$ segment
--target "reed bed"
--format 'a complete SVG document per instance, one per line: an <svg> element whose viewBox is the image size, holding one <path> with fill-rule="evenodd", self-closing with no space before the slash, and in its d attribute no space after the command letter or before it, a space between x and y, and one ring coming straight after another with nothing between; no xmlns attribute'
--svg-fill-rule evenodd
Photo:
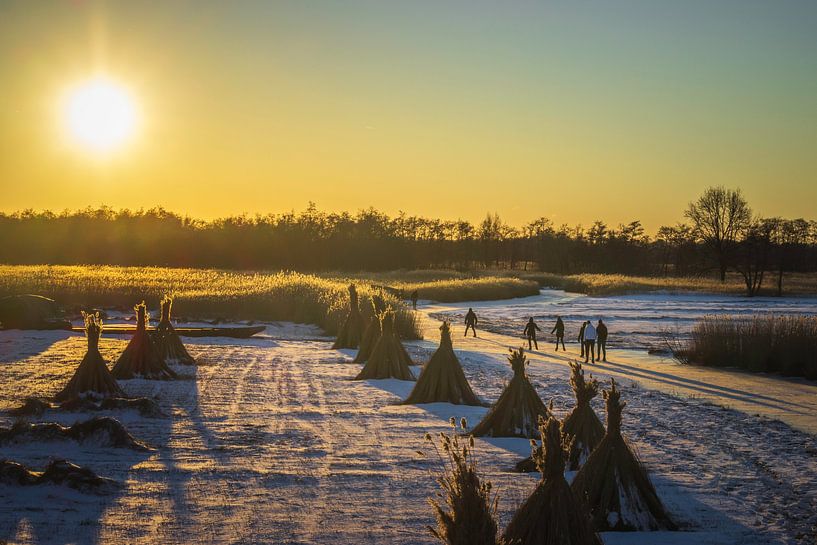
<svg viewBox="0 0 817 545"><path fill-rule="evenodd" d="M0 296L14 294L33 293L51 297L67 308L113 308L130 309L134 303L144 299L155 310L164 295L172 296L179 315L189 318L216 318L236 320L277 320L320 325L328 334L336 334L348 311L348 281L331 279L293 272L239 272L211 269L187 269L151 267L85 266L0 266ZM386 303L396 310L396 326L402 338L409 339L421 338L418 317L393 295L383 294ZM359 287L362 308L370 308L369 300L377 291L362 281Z"/></svg>
<svg viewBox="0 0 817 545"><path fill-rule="evenodd" d="M478 301L510 299L535 295L539 294L539 285L534 281L515 278L493 277L481 277L477 278L450 279L421 282L396 282L391 285L400 290L406 295L410 294L414 289L418 291L419 298L442 302Z"/></svg>
<svg viewBox="0 0 817 545"><path fill-rule="evenodd" d="M593 295L614 295L656 292L678 293L693 292L701 293L745 295L746 287L742 278L735 274L729 275L725 283L713 277L646 277L615 274L594 274L588 273L563 276L549 273L529 273L521 275L522 279L534 280L544 287L560 289L571 292ZM784 291L786 295L814 295L817 291L817 275L788 273L784 283ZM776 295L776 282L770 278L764 285L759 295Z"/></svg>
<svg viewBox="0 0 817 545"><path fill-rule="evenodd" d="M800 376L817 380L817 316L759 315L751 317L706 316L694 326L690 340L673 349L676 358L683 362L718 367L735 367L751 371L778 373L787 376Z"/></svg>

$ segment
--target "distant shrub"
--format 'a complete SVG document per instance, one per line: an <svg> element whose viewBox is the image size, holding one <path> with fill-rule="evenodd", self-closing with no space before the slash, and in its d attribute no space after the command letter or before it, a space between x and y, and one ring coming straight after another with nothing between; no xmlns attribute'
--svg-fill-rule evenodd
<svg viewBox="0 0 817 545"><path fill-rule="evenodd" d="M530 296L539 294L539 285L534 281L515 278L493 277L482 277L478 278L469 278L440 280L425 282L398 282L393 285L407 295L416 289L420 299L428 299L439 302L451 302L497 300L507 299Z"/></svg>
<svg viewBox="0 0 817 545"><path fill-rule="evenodd" d="M817 316L764 315L745 318L730 316L706 316L694 326L690 339L673 350L676 358L683 362L718 367L735 367L757 372L770 372L790 376L802 376L817 380Z"/></svg>
<svg viewBox="0 0 817 545"><path fill-rule="evenodd" d="M684 277L651 277L631 276L619 274L599 274L587 273L564 276L547 273L531 273L522 275L522 278L534 280L544 287L564 290L570 292L601 296L655 292L683 293L688 292L738 294L745 293L745 285L735 276L729 277L727 282L723 283L714 278ZM809 286L797 284L804 292L809 290Z"/></svg>

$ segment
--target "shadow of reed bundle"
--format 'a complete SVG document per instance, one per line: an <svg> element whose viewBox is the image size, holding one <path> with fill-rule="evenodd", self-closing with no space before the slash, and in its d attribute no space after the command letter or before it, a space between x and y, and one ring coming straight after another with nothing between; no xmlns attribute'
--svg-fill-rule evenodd
<svg viewBox="0 0 817 545"><path fill-rule="evenodd" d="M627 404L620 401L620 392L616 387L615 381L611 379L611 389L604 391L607 411L607 430L604 437L574 478L571 487L577 497L583 500L591 514L594 526L598 531L621 530L671 530L677 528L666 512L645 469L621 434L622 411Z"/></svg>
<svg viewBox="0 0 817 545"><path fill-rule="evenodd" d="M176 373L167 366L152 338L147 331L147 310L143 301L134 307L137 317L137 326L133 337L118 359L111 372L115 378L120 379L140 378L151 379L177 379Z"/></svg>
<svg viewBox="0 0 817 545"><path fill-rule="evenodd" d="M599 385L597 379L586 380L582 366L580 362L572 362L570 383L576 398L576 405L563 422L563 432L570 443L570 449L568 455L568 467L570 471L577 471L584 463L605 435L604 427L590 404L592 399L598 395ZM530 457L516 464L516 471L523 472L531 472L536 471L534 460Z"/></svg>
<svg viewBox="0 0 817 545"><path fill-rule="evenodd" d="M375 293L370 300L371 307L370 312L363 335L360 342L358 351L353 362L356 363L365 363L368 359L382 332L382 314L386 309L385 303L382 297Z"/></svg>
<svg viewBox="0 0 817 545"><path fill-rule="evenodd" d="M512 351L509 359L514 375L496 402L483 419L472 431L473 436L511 437L533 438L538 432L537 423L539 418L550 418L550 412L541 399L530 382L526 374L527 359L522 348Z"/></svg>
<svg viewBox="0 0 817 545"><path fill-rule="evenodd" d="M508 544L531 545L602 545L602 541L593 529L589 513L574 494L564 477L565 463L565 447L558 420L550 418L546 421L540 420L541 447L534 447L532 456L541 472L542 477L533 492L519 508L514 515L503 535L503 542Z"/></svg>
<svg viewBox="0 0 817 545"><path fill-rule="evenodd" d="M187 365L193 365L197 362L188 352L174 328L171 321L171 311L173 300L170 296L165 296L161 301L161 317L156 329L155 336L155 342L160 355L167 363L171 363Z"/></svg>
<svg viewBox="0 0 817 545"><path fill-rule="evenodd" d="M591 400L599 394L599 384L597 380L592 378L586 380L580 361L571 364L571 374L570 383L576 398L576 405L570 413L564 420L563 427L563 432L571 443L568 459L568 469L575 472L582 466L604 437L605 433L604 427L591 405Z"/></svg>
<svg viewBox="0 0 817 545"><path fill-rule="evenodd" d="M679 361L719 367L735 367L757 372L774 372L789 376L801 376L811 379L817 379L817 316L766 315L747 318L730 316L706 316L694 326L690 339L679 348L673 349L674 354Z"/></svg>
<svg viewBox="0 0 817 545"><path fill-rule="evenodd" d="M453 417L450 423L453 429L451 434L440 433L439 447L430 434L426 434L426 440L430 442L445 467L445 471L437 480L442 490L438 495L444 503L436 499L428 500L434 511L437 523L436 528L428 527L432 534L443 543L450 545L497 545L497 497L491 495L492 483L480 479L473 456L474 441L472 437L460 439L457 434L456 421ZM467 425L464 418L461 422L461 432L466 433Z"/></svg>
<svg viewBox="0 0 817 545"><path fill-rule="evenodd" d="M342 349L344 348L353 349L358 347L363 333L363 318L360 312L358 294L354 284L350 284L348 288L350 303L350 310L348 315L341 327L332 349Z"/></svg>
<svg viewBox="0 0 817 545"><path fill-rule="evenodd" d="M99 351L99 341L103 326L99 314L90 314L82 312L85 324L85 330L88 346L86 353L68 384L58 393L53 397L57 401L66 401L71 399L87 397L95 398L114 397L124 397L124 393L109 370Z"/></svg>
<svg viewBox="0 0 817 545"><path fill-rule="evenodd" d="M449 323L444 321L440 328L441 334L440 345L422 371L418 380L409 396L403 403L408 404L443 402L461 405L484 405L471 388L453 348Z"/></svg>
<svg viewBox="0 0 817 545"><path fill-rule="evenodd" d="M367 362L354 380L379 379L395 378L402 380L416 380L408 367L413 364L394 327L394 312L388 311L383 315L382 326L382 332Z"/></svg>

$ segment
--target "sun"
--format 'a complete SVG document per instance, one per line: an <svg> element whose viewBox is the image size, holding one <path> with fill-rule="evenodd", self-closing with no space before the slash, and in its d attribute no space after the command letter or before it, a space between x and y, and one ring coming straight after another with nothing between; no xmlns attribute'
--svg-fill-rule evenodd
<svg viewBox="0 0 817 545"><path fill-rule="evenodd" d="M90 150L97 152L106 152L121 147L134 133L137 123L137 110L133 99L126 89L116 82L105 77L96 77L80 84L70 90L66 95L63 112L65 125L71 138Z"/></svg>

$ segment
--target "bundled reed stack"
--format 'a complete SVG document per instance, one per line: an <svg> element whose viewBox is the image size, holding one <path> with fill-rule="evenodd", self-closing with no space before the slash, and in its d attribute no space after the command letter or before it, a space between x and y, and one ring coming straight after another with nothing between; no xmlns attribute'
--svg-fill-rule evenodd
<svg viewBox="0 0 817 545"><path fill-rule="evenodd" d="M593 529L590 516L585 507L574 494L564 477L565 463L565 447L559 423L555 418L540 422L541 447L534 447L533 457L543 476L533 492L515 513L503 536L504 543L510 543L522 545L602 545L602 541Z"/></svg>
<svg viewBox="0 0 817 545"><path fill-rule="evenodd" d="M365 363L370 356L374 347L382 332L382 314L385 310L385 303L380 295L372 295L370 315L367 324L360 342L358 351L353 363Z"/></svg>
<svg viewBox="0 0 817 545"><path fill-rule="evenodd" d="M144 302L134 307L137 317L137 326L136 331L128 345L118 359L112 370L113 376L118 379L142 378L151 379L177 379L176 373L167 366L156 345L147 330L147 311Z"/></svg>
<svg viewBox="0 0 817 545"><path fill-rule="evenodd" d="M597 396L599 391L599 385L597 380L592 378L586 380L580 361L571 364L571 376L570 383L576 398L576 406L565 419L563 425L563 432L571 442L571 447L568 458L569 467L570 471L576 471L582 466L604 437L605 433L604 427L591 405L591 400Z"/></svg>
<svg viewBox="0 0 817 545"><path fill-rule="evenodd" d="M462 441L457 437L455 419L451 418L453 432L449 435L440 432L439 448L430 434L426 433L426 440L431 442L446 469L438 481L442 490L443 505L435 499L428 500L435 513L437 524L436 528L428 527L432 534L443 543L450 545L497 545L497 496L491 497L492 484L480 478L473 455L474 442L472 437ZM465 432L467 425L463 418L460 431Z"/></svg>
<svg viewBox="0 0 817 545"><path fill-rule="evenodd" d="M171 363L187 365L193 365L197 362L188 352L174 328L170 318L173 299L166 295L161 301L161 317L156 329L156 345L160 355L167 363Z"/></svg>
<svg viewBox="0 0 817 545"><path fill-rule="evenodd" d="M346 319L342 325L337 338L333 345L333 349L340 349L347 348L352 349L357 348L361 340L363 329L363 319L360 311L357 291L354 284L350 284L349 288L350 306L350 311Z"/></svg>
<svg viewBox="0 0 817 545"><path fill-rule="evenodd" d="M577 474L571 486L575 494L584 501L592 516L594 526L598 531L621 530L671 530L677 528L666 512L644 468L623 437L621 431L622 412L627 403L620 402L620 392L612 379L610 390L604 392L607 412L607 430L604 437Z"/></svg>
<svg viewBox="0 0 817 545"><path fill-rule="evenodd" d="M532 438L538 433L537 422L540 417L546 419L550 417L550 412L541 399L528 379L525 370L528 361L521 347L517 350L512 350L509 359L514 375L503 391L500 397L483 419L472 431L473 436L518 437Z"/></svg>
<svg viewBox="0 0 817 545"><path fill-rule="evenodd" d="M409 368L412 362L400 340L395 330L394 321L394 312L388 311L383 315L382 324L382 333L375 346L370 357L363 368L354 380L379 379L395 378L402 380L415 380Z"/></svg>
<svg viewBox="0 0 817 545"><path fill-rule="evenodd" d="M124 397L124 393L109 370L105 361L100 354L98 347L103 325L98 313L90 314L83 312L88 347L86 353L70 381L54 398L58 402L87 397L91 398Z"/></svg>
<svg viewBox="0 0 817 545"><path fill-rule="evenodd" d="M481 401L472 390L469 384L453 348L449 323L444 321L440 328L441 334L440 345L423 369L417 382L409 396L403 403L408 404L443 402L461 405L482 405Z"/></svg>
<svg viewBox="0 0 817 545"><path fill-rule="evenodd" d="M591 400L597 396L599 391L599 385L597 379L586 380L580 361L571 364L571 377L570 382L578 403L563 422L563 432L570 443L570 449L568 453L568 468L572 471L578 470L585 462L592 452L604 437L605 431L601 422L590 405ZM532 472L538 470L531 456L516 465L515 470L521 472Z"/></svg>

